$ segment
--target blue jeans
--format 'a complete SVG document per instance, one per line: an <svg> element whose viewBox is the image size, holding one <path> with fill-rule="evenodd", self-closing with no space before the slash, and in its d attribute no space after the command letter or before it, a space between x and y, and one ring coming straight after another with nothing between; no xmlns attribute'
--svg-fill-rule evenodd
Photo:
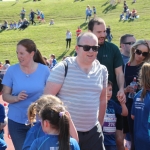
<svg viewBox="0 0 150 150"><path fill-rule="evenodd" d="M117 150L117 147L114 145L105 145L105 149L108 150Z"/></svg>
<svg viewBox="0 0 150 150"><path fill-rule="evenodd" d="M9 119L8 120L8 125L9 133L11 137L13 144L15 148L15 150L22 150L22 146L23 146L26 136L26 134L30 128L29 124L27 127L27 125L18 123L13 121Z"/></svg>

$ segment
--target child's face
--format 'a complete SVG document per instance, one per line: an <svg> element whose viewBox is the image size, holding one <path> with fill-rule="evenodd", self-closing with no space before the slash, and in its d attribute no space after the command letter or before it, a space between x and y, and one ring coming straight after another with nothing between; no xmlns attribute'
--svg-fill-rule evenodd
<svg viewBox="0 0 150 150"><path fill-rule="evenodd" d="M109 85L107 87L107 101L111 99L112 95L112 87L113 86Z"/></svg>

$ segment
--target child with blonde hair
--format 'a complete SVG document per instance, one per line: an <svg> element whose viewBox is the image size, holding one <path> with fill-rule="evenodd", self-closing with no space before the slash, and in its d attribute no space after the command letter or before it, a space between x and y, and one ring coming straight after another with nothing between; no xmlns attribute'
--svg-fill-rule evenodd
<svg viewBox="0 0 150 150"><path fill-rule="evenodd" d="M26 150L30 149L30 147L34 140L45 135L45 134L42 129L41 125L40 112L43 107L47 104L52 107L52 106L59 107L62 105L63 105L63 103L60 99L55 96L49 95L44 95L42 96L35 102L30 105L28 109L28 120L29 122L32 126L28 132L23 146L22 150ZM70 121L70 135L78 140L78 136L76 130L72 121Z"/></svg>

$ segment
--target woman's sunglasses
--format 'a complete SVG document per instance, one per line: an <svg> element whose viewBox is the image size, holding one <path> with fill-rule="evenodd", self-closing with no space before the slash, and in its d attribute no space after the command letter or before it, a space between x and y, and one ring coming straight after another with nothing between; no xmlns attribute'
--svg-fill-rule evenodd
<svg viewBox="0 0 150 150"><path fill-rule="evenodd" d="M136 48L135 52L137 55L141 55L141 53L143 57L145 57L150 53L148 52L142 52L141 50L137 49Z"/></svg>
<svg viewBox="0 0 150 150"><path fill-rule="evenodd" d="M91 47L93 51L96 52L98 51L99 46L95 46L83 45L78 45L79 47L83 47L83 50L86 51L90 51Z"/></svg>

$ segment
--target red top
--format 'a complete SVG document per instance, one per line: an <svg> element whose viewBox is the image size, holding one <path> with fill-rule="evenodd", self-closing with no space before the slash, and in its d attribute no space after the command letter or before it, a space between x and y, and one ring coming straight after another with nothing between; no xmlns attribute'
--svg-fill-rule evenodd
<svg viewBox="0 0 150 150"><path fill-rule="evenodd" d="M77 29L76 32L77 38L79 35L82 31L81 29Z"/></svg>

